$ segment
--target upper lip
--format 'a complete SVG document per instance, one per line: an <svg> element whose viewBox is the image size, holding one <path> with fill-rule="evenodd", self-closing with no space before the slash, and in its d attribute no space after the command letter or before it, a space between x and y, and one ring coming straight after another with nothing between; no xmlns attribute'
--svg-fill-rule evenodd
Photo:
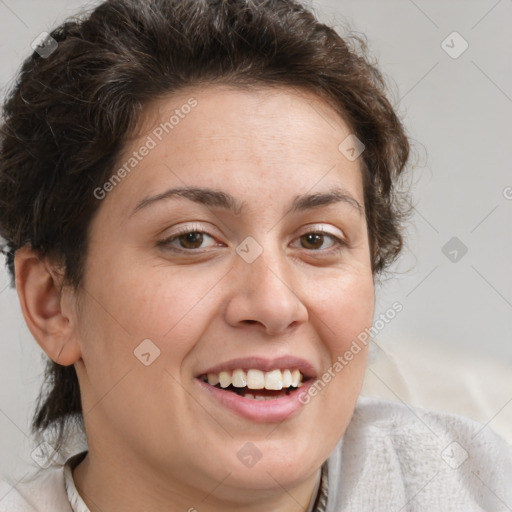
<svg viewBox="0 0 512 512"><path fill-rule="evenodd" d="M308 361L289 355L273 359L269 359L257 356L244 358L237 358L213 366L199 373L197 376L212 374L217 374L223 371L232 371L238 369L257 369L266 372L277 369L298 369L305 378L316 378L316 372L314 368Z"/></svg>

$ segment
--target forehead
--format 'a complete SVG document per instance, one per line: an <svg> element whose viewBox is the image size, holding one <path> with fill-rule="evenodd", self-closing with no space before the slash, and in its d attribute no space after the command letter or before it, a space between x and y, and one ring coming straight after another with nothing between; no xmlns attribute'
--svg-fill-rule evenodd
<svg viewBox="0 0 512 512"><path fill-rule="evenodd" d="M258 146L261 142L276 140L286 141L287 146L295 145L298 150L306 141L308 146L326 142L326 137L335 141L350 134L350 130L344 119L322 98L310 91L301 88L285 86L268 86L240 87L224 84L191 87L170 96L161 98L147 105L140 123L139 136L148 133L161 122L170 121L174 112L179 118L174 117L172 130L164 130L163 136L172 134L172 138L178 141L186 136L187 140L214 138L220 142L227 137L245 139L248 143L256 134ZM190 109L184 107L193 102L197 105ZM232 151L236 152L237 147L231 147ZM184 115L182 109L187 111Z"/></svg>
<svg viewBox="0 0 512 512"><path fill-rule="evenodd" d="M123 184L125 200L131 204L142 194L160 194L165 184L182 186L195 185L236 190L249 196L256 193L274 195L288 191L292 193L341 185L362 199L362 184L359 160L349 161L338 148L350 134L350 128L338 113L322 99L311 92L289 87L260 87L251 89L222 85L189 88L156 101L146 107L136 134L127 145L118 166L125 164L143 146L150 146Z"/></svg>

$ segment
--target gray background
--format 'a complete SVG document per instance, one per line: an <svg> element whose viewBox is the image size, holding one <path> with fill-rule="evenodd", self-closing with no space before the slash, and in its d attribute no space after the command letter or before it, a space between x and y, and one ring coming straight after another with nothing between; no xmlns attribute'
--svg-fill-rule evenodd
<svg viewBox="0 0 512 512"><path fill-rule="evenodd" d="M352 29L366 34L372 53L389 79L392 101L397 107L414 142L417 165L413 173L413 188L416 205L405 252L394 268L396 274L378 289L377 314L386 311L395 300L401 302L405 308L378 336L381 343L389 346L415 343L436 346L442 356L444 349L468 354L476 360L496 359L512 368L512 198L512 187L512 108L512 4L511 0L467 1L384 0L318 1L312 2L321 18L344 31L347 21ZM41 351L24 324L15 292L9 288L6 270L0 272L0 472L6 472L29 461L32 448L28 426L42 378ZM48 31L85 3L81 1L45 0L0 0L0 86L4 95L24 57L29 54L31 41L42 31ZM455 30L470 46L457 58L452 58L443 50L442 43ZM455 248L458 261L450 261L442 249L452 237L457 237L456 246L444 250L447 254ZM446 43L454 53L460 50L462 40L452 36ZM461 243L468 249L462 258ZM486 380L483 371L477 378Z"/></svg>

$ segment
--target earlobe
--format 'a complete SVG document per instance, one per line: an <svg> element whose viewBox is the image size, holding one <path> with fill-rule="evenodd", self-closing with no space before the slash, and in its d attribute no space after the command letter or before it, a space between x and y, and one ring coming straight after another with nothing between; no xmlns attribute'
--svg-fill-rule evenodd
<svg viewBox="0 0 512 512"><path fill-rule="evenodd" d="M28 245L16 251L15 258L15 273L16 287L23 315L30 331L45 353L54 361L64 366L70 365L77 361L81 356L76 330L76 317L69 296L60 285L61 281L59 277L47 261L42 261Z"/></svg>

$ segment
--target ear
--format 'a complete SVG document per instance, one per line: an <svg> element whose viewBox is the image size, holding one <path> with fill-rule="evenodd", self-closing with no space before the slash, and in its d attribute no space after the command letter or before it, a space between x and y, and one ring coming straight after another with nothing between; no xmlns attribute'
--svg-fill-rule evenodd
<svg viewBox="0 0 512 512"><path fill-rule="evenodd" d="M77 361L81 356L76 327L76 301L72 292L68 287L61 287L62 280L51 266L48 261L40 259L28 245L17 250L15 254L15 274L16 288L25 320L30 331L43 350L53 361L64 366L70 365Z"/></svg>

